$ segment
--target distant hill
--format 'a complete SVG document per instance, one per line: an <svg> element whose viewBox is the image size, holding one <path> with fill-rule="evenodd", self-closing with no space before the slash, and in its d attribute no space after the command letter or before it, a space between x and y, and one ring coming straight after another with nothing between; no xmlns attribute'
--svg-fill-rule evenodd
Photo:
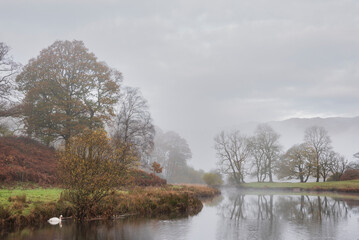
<svg viewBox="0 0 359 240"><path fill-rule="evenodd" d="M23 137L0 137L0 183L10 183L15 181L26 182L28 181L41 184L52 184L56 183L56 165L57 163L55 150L29 138Z"/></svg>
<svg viewBox="0 0 359 240"><path fill-rule="evenodd" d="M280 141L284 148L285 151L294 144L303 142L305 129L312 126L320 126L325 128L331 138L334 150L346 156L349 160L353 160L353 154L359 151L359 117L348 118L338 117L334 117L330 118L294 118L281 121L272 121L267 123L276 131L281 135ZM247 134L252 134L258 124L259 123L249 123L238 126L239 129Z"/></svg>

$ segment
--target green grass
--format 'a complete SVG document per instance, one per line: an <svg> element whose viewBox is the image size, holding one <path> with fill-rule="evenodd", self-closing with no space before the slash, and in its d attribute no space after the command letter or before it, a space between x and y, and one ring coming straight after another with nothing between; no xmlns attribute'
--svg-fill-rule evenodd
<svg viewBox="0 0 359 240"><path fill-rule="evenodd" d="M15 188L13 189L0 189L0 205L5 206L3 207L11 206L13 202L9 202L9 197L12 196L20 196L24 194L26 195L26 202L23 210L23 214L24 216L28 215L35 205L36 204L48 202L57 201L58 200L63 189L57 188L45 188L27 189Z"/></svg>
<svg viewBox="0 0 359 240"><path fill-rule="evenodd" d="M310 191L311 190L318 190L339 191L343 191L347 192L354 191L359 191L359 180L352 180L348 181L342 181L324 182L320 182L298 183L281 182L269 183L247 183L240 185L246 188L263 188L267 189L286 188L299 188L301 189Z"/></svg>

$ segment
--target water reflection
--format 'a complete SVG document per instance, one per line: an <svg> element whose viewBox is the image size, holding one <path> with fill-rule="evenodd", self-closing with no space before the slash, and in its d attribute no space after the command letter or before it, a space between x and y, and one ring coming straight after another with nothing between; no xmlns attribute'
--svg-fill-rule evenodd
<svg viewBox="0 0 359 240"><path fill-rule="evenodd" d="M348 216L349 210L354 210L358 211L359 201L350 199L331 198L326 196L291 195L255 194L255 195L241 192L236 194L231 193L228 197L227 202L221 206L221 211L225 217L234 220L255 218L261 220L268 220L272 221L276 218L283 219L290 221L294 221L299 224L302 224L314 222L322 222L323 219L330 220L335 222L345 220Z"/></svg>
<svg viewBox="0 0 359 240"><path fill-rule="evenodd" d="M243 192L233 189L223 191L223 195L211 201L205 203L202 211L196 216L181 219L165 220L126 219L113 221L96 221L83 224L77 224L71 221L63 221L63 227L47 225L40 228L30 228L0 237L2 239L90 239L123 239L127 240L138 239L207 239L286 239L359 239L359 201L355 199L344 199L340 196L336 197L301 195Z"/></svg>
<svg viewBox="0 0 359 240"><path fill-rule="evenodd" d="M349 226L358 222L358 212L359 200L348 200L323 196L293 195L275 195L272 193L263 193L239 192L229 191L226 202L220 206L220 211L224 221L220 228L227 229L219 237L223 239L299 239L317 239L344 239L344 235L352 239L357 229L353 232L343 232L339 226L345 225ZM353 219L349 217L354 214L357 217Z"/></svg>

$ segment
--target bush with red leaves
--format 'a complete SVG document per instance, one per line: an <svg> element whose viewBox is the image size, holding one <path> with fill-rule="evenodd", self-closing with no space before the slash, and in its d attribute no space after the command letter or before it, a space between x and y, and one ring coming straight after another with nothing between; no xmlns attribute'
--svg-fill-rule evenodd
<svg viewBox="0 0 359 240"><path fill-rule="evenodd" d="M17 181L24 182L28 181L41 184L54 184L56 181L56 172L57 162L55 150L44 145L32 139L25 137L0 137L0 183L11 183Z"/></svg>
<svg viewBox="0 0 359 240"><path fill-rule="evenodd" d="M347 169L340 178L341 181L350 180L359 179L359 170L357 169Z"/></svg>

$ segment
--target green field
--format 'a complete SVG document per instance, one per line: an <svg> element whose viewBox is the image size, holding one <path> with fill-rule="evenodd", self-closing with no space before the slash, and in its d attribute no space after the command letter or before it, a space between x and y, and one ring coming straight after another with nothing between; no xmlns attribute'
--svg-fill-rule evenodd
<svg viewBox="0 0 359 240"><path fill-rule="evenodd" d="M351 192L359 192L359 180L352 180L348 181L342 181L324 182L320 182L298 183L281 182L267 183L256 183L258 182L248 183L242 184L241 186L245 188L251 188L276 189L280 189L280 188L284 189L299 188L305 190L311 191L320 190L336 191Z"/></svg>
<svg viewBox="0 0 359 240"><path fill-rule="evenodd" d="M54 202L58 200L63 189L57 188L46 188L26 189L17 188L13 189L0 189L0 203L4 208L13 204L9 201L10 197L15 196L21 196L25 194L26 196L26 203L24 206L23 211L23 215L28 215L33 207L34 209L35 204L39 204L49 202Z"/></svg>

